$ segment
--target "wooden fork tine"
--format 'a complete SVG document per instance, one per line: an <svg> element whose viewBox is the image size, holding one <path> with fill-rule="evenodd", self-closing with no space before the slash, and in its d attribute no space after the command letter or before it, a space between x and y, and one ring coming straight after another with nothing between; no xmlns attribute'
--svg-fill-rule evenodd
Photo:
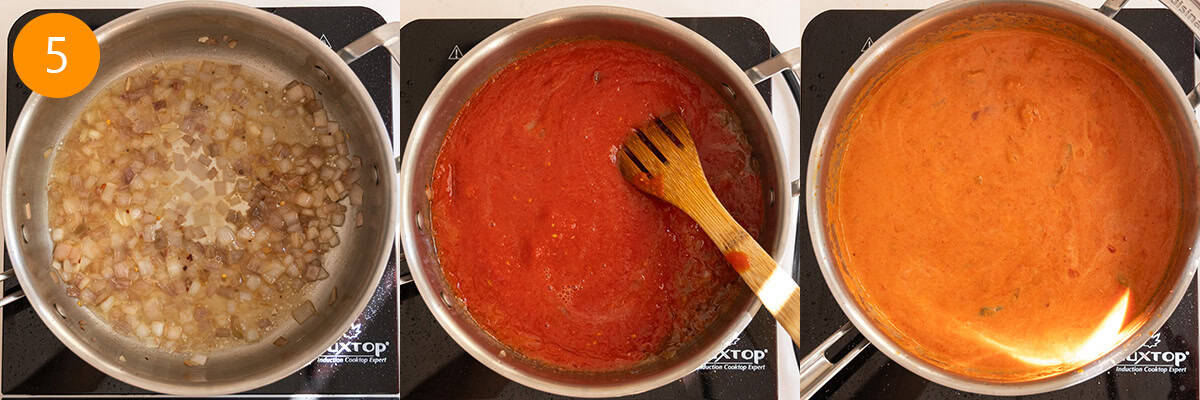
<svg viewBox="0 0 1200 400"><path fill-rule="evenodd" d="M655 119L644 125L640 130L652 144L668 161L680 158L684 154L681 154L680 149L671 138L669 133L663 131Z"/></svg>
<svg viewBox="0 0 1200 400"><path fill-rule="evenodd" d="M657 156L653 152L636 134L632 134L625 140L623 148L633 154L633 158L637 161L652 175L658 175L663 170L664 166ZM628 154L621 154L624 156L628 156Z"/></svg>
<svg viewBox="0 0 1200 400"><path fill-rule="evenodd" d="M657 118L645 124L639 129L646 137L649 140L657 147L661 150L669 146L674 146L667 133L663 131L657 123L658 119Z"/></svg>
<svg viewBox="0 0 1200 400"><path fill-rule="evenodd" d="M623 146L617 155L619 169L620 171L627 181L636 182L636 176L648 173L642 170L643 167L639 166L640 163L627 152Z"/></svg>
<svg viewBox="0 0 1200 400"><path fill-rule="evenodd" d="M682 145L685 149L694 147L694 144L690 136L690 132L679 114L671 114L663 117L659 120L670 130L670 132Z"/></svg>

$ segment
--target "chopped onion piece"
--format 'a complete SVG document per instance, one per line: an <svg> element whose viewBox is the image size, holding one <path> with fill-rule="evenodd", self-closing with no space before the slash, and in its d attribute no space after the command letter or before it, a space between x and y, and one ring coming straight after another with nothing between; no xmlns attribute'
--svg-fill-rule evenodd
<svg viewBox="0 0 1200 400"><path fill-rule="evenodd" d="M255 231L249 226L245 226L240 230L237 235L239 239L243 240L248 241L253 239L255 235Z"/></svg>
<svg viewBox="0 0 1200 400"><path fill-rule="evenodd" d="M298 102L304 97L304 93L303 84L298 81L292 81L285 87L284 92L284 98L290 102Z"/></svg>
<svg viewBox="0 0 1200 400"><path fill-rule="evenodd" d="M235 238L234 233L231 228L227 226L223 226L218 228L216 233L217 237L217 242L222 245L228 245L234 242Z"/></svg>
<svg viewBox="0 0 1200 400"><path fill-rule="evenodd" d="M329 278L329 273L322 267L318 264L310 264L306 269L304 275L304 279L310 282L322 280Z"/></svg>
<svg viewBox="0 0 1200 400"><path fill-rule="evenodd" d="M325 110L322 109L312 113L312 117L314 122L314 127L323 127L327 126L328 122L329 122Z"/></svg>
<svg viewBox="0 0 1200 400"><path fill-rule="evenodd" d="M301 304L293 310L292 315L294 319L297 323L302 324L315 314L316 311L314 306L311 301L307 300Z"/></svg>
<svg viewBox="0 0 1200 400"><path fill-rule="evenodd" d="M262 133L261 139L264 145L269 145L274 143L276 138L275 131L273 128L268 126L268 127L263 128Z"/></svg>
<svg viewBox="0 0 1200 400"><path fill-rule="evenodd" d="M256 275L250 275L246 280L245 284L247 288L253 291L258 289L262 285L262 280Z"/></svg>
<svg viewBox="0 0 1200 400"><path fill-rule="evenodd" d="M313 203L313 196L307 192L302 190L297 193L295 200L296 204L300 206L305 208L310 207Z"/></svg>
<svg viewBox="0 0 1200 400"><path fill-rule="evenodd" d="M206 364L207 360L207 356L200 354L195 354L191 356L191 357L184 361L185 365L192 367L202 366Z"/></svg>
<svg viewBox="0 0 1200 400"><path fill-rule="evenodd" d="M172 326L166 330L166 335L167 339L172 340L177 340L181 337L182 333L182 328L178 326Z"/></svg>
<svg viewBox="0 0 1200 400"><path fill-rule="evenodd" d="M362 204L363 200L363 190L361 186L356 183L351 186L349 193L350 201L351 206L357 206Z"/></svg>

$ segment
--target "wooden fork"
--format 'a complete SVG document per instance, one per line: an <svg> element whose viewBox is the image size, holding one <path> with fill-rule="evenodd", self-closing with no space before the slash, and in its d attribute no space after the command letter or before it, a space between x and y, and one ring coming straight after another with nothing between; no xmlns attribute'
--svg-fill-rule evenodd
<svg viewBox="0 0 1200 400"><path fill-rule="evenodd" d="M623 177L640 190L666 201L681 209L697 222L724 254L726 258L764 305L788 333L796 344L800 344L799 319L799 290L797 285L762 248L732 217L720 203L705 178L695 146L683 121L678 115L672 114L654 120L635 130L624 142L618 164Z"/></svg>

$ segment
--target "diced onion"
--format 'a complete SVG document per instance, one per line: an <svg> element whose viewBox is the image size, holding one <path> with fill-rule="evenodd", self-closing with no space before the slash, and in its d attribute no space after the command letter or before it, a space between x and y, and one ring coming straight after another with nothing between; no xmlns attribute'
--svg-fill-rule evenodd
<svg viewBox="0 0 1200 400"><path fill-rule="evenodd" d="M310 318L316 311L314 306L311 301L307 300L298 306L293 310L292 315L294 319L297 323L302 324Z"/></svg>
<svg viewBox="0 0 1200 400"><path fill-rule="evenodd" d="M297 193L295 201L298 206L302 207L306 208L311 206L313 201L313 196L302 190Z"/></svg>
<svg viewBox="0 0 1200 400"><path fill-rule="evenodd" d="M245 226L237 233L237 237L242 240L246 241L254 239L255 231L249 226Z"/></svg>
<svg viewBox="0 0 1200 400"><path fill-rule="evenodd" d="M204 366L208 354L224 346L275 336L281 347L287 340L273 333L287 309L302 324L318 311L305 297L310 283L330 278L323 255L340 244L339 232L350 211L341 198L352 196L350 203L362 204L363 188L357 184L361 161L348 153L347 136L312 87L296 80L285 85L264 80L247 68L214 61L186 61L147 66L126 76L94 96L63 141L52 148L54 163L47 186L50 203L51 277L116 331L148 346L187 355L186 365ZM362 222L362 207L356 207L356 221ZM209 42L235 43L226 38Z"/></svg>
<svg viewBox="0 0 1200 400"><path fill-rule="evenodd" d="M285 99L291 102L299 102L304 96L303 84L297 81L293 81L285 88L284 97Z"/></svg>
<svg viewBox="0 0 1200 400"><path fill-rule="evenodd" d="M207 356L200 354L194 354L184 362L186 366L193 367L202 366L206 364L207 360Z"/></svg>
<svg viewBox="0 0 1200 400"><path fill-rule="evenodd" d="M311 114L313 118L315 127L323 127L327 126L328 122L329 122L325 110L321 109Z"/></svg>
<svg viewBox="0 0 1200 400"><path fill-rule="evenodd" d="M357 184L352 185L349 192L350 202L351 206L357 206L362 204L363 200L363 190L361 186Z"/></svg>
<svg viewBox="0 0 1200 400"><path fill-rule="evenodd" d="M217 242L222 245L229 245L234 242L235 238L233 230L227 226L222 226L217 229Z"/></svg>

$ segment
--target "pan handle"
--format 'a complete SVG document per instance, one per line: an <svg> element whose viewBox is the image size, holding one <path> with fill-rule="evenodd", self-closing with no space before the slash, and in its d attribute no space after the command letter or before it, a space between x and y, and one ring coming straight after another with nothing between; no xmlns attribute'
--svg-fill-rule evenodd
<svg viewBox="0 0 1200 400"><path fill-rule="evenodd" d="M852 323L848 322L839 329L814 349L799 362L799 374L800 398L805 399L811 398L839 371L852 361L870 344L857 330Z"/></svg>
<svg viewBox="0 0 1200 400"><path fill-rule="evenodd" d="M772 44L772 57L744 71L752 83L756 85L768 79L776 74L782 74L789 88L794 101L799 108L800 96L799 84L794 71L800 64L800 48L796 48L780 54L778 49ZM804 179L797 179L790 183L791 196L799 196L804 188Z"/></svg>
<svg viewBox="0 0 1200 400"><path fill-rule="evenodd" d="M401 29L404 24L399 22L391 22L376 28L337 51L338 56L346 63L350 64L376 48L382 46L386 49L396 63L399 64L399 49L395 46L398 42ZM402 285L414 282L410 272L404 271L397 276L397 285ZM401 167L401 156L394 160L398 171ZM403 260L403 253L399 258Z"/></svg>
<svg viewBox="0 0 1200 400"><path fill-rule="evenodd" d="M1159 0L1163 4L1185 23L1185 24L1192 32L1194 36L1194 48L1196 38L1200 38L1200 1L1194 0ZM1106 0L1100 11L1110 17L1114 16L1119 10L1128 0ZM1198 94L1199 85L1189 90L1187 98L1193 109L1200 108L1200 94Z"/></svg>
<svg viewBox="0 0 1200 400"><path fill-rule="evenodd" d="M799 67L800 63L800 48L796 48L782 53L760 63L744 71L753 84L757 84L766 80L776 74Z"/></svg>
<svg viewBox="0 0 1200 400"><path fill-rule="evenodd" d="M18 290L0 297L0 307L2 307L13 302L21 299L25 297L23 291L18 289ZM15 275L13 269L8 269L0 273L0 282L9 279L15 279Z"/></svg>
<svg viewBox="0 0 1200 400"><path fill-rule="evenodd" d="M1113 18L1123 7L1129 0L1106 0L1104 4L1097 10L1109 18Z"/></svg>
<svg viewBox="0 0 1200 400"><path fill-rule="evenodd" d="M337 51L342 60L348 64L353 62L372 50L378 47L383 46L391 55L394 61L399 63L399 48L394 48L399 39L400 31L404 24L400 22L393 22L382 25L376 28Z"/></svg>

